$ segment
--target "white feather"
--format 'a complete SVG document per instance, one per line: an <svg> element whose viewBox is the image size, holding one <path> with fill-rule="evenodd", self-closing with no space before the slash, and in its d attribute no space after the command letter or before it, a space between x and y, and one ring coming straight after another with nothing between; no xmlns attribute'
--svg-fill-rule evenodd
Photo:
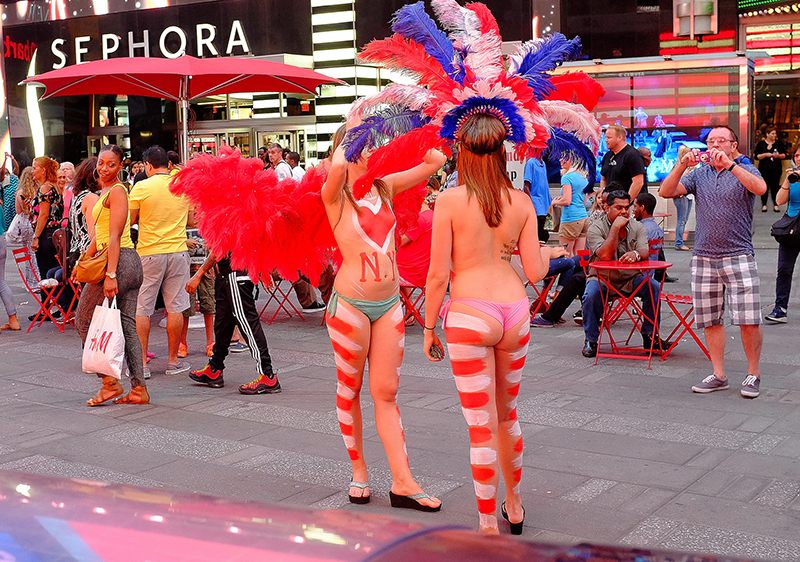
<svg viewBox="0 0 800 562"><path fill-rule="evenodd" d="M478 38L474 40L466 40L467 54L465 61L466 65L473 70L476 76L481 79L492 80L496 80L504 70L502 48L502 40L495 31L480 34Z"/></svg>
<svg viewBox="0 0 800 562"><path fill-rule="evenodd" d="M384 105L395 105L418 111L430 102L431 93L423 87L411 85L391 84L379 93L356 100L351 106L347 120L359 121L373 113L372 110Z"/></svg>
<svg viewBox="0 0 800 562"><path fill-rule="evenodd" d="M465 26L463 10L456 0L431 0L431 5L438 20L446 31L463 33Z"/></svg>
<svg viewBox="0 0 800 562"><path fill-rule="evenodd" d="M600 125L594 116L582 105L560 100L545 100L538 103L544 113L550 126L559 128L574 134L582 141L590 144L595 154L597 153L601 131Z"/></svg>

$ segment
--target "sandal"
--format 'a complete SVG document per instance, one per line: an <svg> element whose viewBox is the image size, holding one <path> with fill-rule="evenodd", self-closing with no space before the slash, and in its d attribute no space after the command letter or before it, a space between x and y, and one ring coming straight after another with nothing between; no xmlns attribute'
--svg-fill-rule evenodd
<svg viewBox="0 0 800 562"><path fill-rule="evenodd" d="M124 394L124 389L118 380L110 376L103 376L102 388L92 398L87 401L87 406L94 407L116 398Z"/></svg>
<svg viewBox="0 0 800 562"><path fill-rule="evenodd" d="M505 500L501 505L501 514L504 519L509 523L510 530L510 534L515 535L521 535L523 528L525 515L525 511L524 506L522 509L523 513L523 517L521 521L517 523L512 523L509 518L505 506Z"/></svg>
<svg viewBox="0 0 800 562"><path fill-rule="evenodd" d="M369 485L367 482L363 482L351 481L349 484L349 488L357 488L362 490L362 496L356 496L350 495L348 489L348 496L350 503L357 504L366 504L370 502L371 495L364 495L364 491L369 489Z"/></svg>
<svg viewBox="0 0 800 562"><path fill-rule="evenodd" d="M400 495L394 493L390 491L389 495L391 507L411 509L426 512L439 512L442 506L442 503L435 507L426 505L419 502L420 499L428 499L432 500L435 498L424 492L408 496Z"/></svg>
<svg viewBox="0 0 800 562"><path fill-rule="evenodd" d="M132 388L128 394L120 398L114 400L114 404L125 404L142 405L149 404L150 400L149 394L146 387L142 385Z"/></svg>
<svg viewBox="0 0 800 562"><path fill-rule="evenodd" d="M8 323L4 324L4 325L0 326L0 331L20 331L22 326L18 325L15 327Z"/></svg>

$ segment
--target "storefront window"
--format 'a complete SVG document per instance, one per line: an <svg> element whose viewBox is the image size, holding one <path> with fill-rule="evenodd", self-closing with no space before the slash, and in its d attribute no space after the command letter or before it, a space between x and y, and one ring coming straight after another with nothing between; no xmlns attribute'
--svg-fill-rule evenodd
<svg viewBox="0 0 800 562"><path fill-rule="evenodd" d="M191 103L191 108L194 114L193 119L200 121L227 120L240 120L258 118L271 118L315 115L315 105L314 98L308 95L267 93L254 93L250 94L236 94L213 96L196 100Z"/></svg>
<svg viewBox="0 0 800 562"><path fill-rule="evenodd" d="M128 97L124 95L96 95L94 101L93 127L129 126L128 103Z"/></svg>
<svg viewBox="0 0 800 562"><path fill-rule="evenodd" d="M686 69L679 72L672 71L620 74L598 74L592 75L605 87L606 93L595 108L595 114L602 127L617 123L628 130L630 143L636 147L647 146L652 152L653 160L648 169L648 181L657 182L664 179L676 162L678 149L682 144L694 148L705 148L704 139L709 129L715 125L739 122L739 68L733 67L714 69ZM598 180L600 159L607 149L604 138L601 138L600 153L598 157Z"/></svg>

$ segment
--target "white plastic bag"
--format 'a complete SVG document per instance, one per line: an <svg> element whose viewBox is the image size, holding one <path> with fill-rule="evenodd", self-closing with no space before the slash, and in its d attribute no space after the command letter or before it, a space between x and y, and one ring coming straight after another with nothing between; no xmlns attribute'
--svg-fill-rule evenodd
<svg viewBox="0 0 800 562"><path fill-rule="evenodd" d="M125 340L122 332L121 317L115 299L110 304L106 298L102 305L96 306L93 314L83 352L82 361L82 370L86 373L108 375L120 379L125 358Z"/></svg>
<svg viewBox="0 0 800 562"><path fill-rule="evenodd" d="M33 228L27 215L19 212L12 220L6 233L6 242L12 245L24 245L30 242L34 235Z"/></svg>

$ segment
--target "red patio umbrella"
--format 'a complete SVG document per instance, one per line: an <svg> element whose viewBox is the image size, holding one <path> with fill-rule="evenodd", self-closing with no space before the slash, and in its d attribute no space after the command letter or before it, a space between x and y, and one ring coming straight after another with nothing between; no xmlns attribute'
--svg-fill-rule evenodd
<svg viewBox="0 0 800 562"><path fill-rule="evenodd" d="M182 110L183 152L186 157L188 133L188 106L190 100L214 95L249 92L272 92L316 94L316 88L322 84L345 84L340 81L311 70L276 62L253 58L223 57L200 59L187 54L173 59L145 57L121 58L94 61L68 66L28 78L21 83L45 86L45 92L40 99L58 96L102 94L134 95L161 98L180 102Z"/></svg>

